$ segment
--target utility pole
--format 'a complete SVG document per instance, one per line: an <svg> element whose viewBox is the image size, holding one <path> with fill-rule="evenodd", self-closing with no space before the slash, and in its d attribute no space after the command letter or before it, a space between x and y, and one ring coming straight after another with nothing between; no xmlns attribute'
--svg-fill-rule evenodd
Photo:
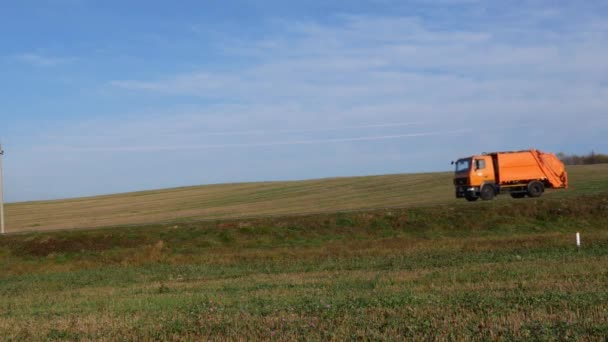
<svg viewBox="0 0 608 342"><path fill-rule="evenodd" d="M2 158L4 154L1 143L0 144L0 234L4 235L5 231L4 213L4 209L3 187L2 175L3 177L2 168Z"/></svg>

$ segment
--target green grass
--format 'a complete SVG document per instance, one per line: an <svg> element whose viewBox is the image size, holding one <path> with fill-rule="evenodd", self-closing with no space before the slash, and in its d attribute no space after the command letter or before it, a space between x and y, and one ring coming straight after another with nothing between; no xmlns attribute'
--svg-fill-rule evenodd
<svg viewBox="0 0 608 342"><path fill-rule="evenodd" d="M363 210L392 207L421 207L437 205L453 205L464 201L455 199L451 173L410 174L326 179L289 182L272 182L214 185L161 190L66 200L9 204L6 209L7 232L15 232L151 224L162 222L191 222L214 219L227 219L239 217L280 216L342 211ZM571 187L567 190L549 191L544 196L548 198L566 198L583 194L608 192L608 164L601 165L575 166L568 169ZM497 202L512 201L508 196L500 196Z"/></svg>
<svg viewBox="0 0 608 342"><path fill-rule="evenodd" d="M74 230L7 235L0 238L0 334L4 340L200 340L204 339L305 340L379 339L384 340L606 340L608 326L608 191L595 191L597 187L579 183L569 195L552 194L541 199L501 200L474 204L461 201L414 207L300 215L142 225L92 230ZM583 245L579 250L574 245L574 232L582 231Z"/></svg>

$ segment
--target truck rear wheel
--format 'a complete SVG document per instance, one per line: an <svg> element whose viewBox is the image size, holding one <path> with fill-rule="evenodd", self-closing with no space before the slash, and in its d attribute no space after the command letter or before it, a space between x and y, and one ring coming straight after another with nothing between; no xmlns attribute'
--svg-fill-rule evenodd
<svg viewBox="0 0 608 342"><path fill-rule="evenodd" d="M490 200L494 198L495 196L495 190L493 186L492 185L486 184L487 185L483 185L480 191L480 196L482 199L483 200Z"/></svg>
<svg viewBox="0 0 608 342"><path fill-rule="evenodd" d="M542 182L538 181L533 181L528 184L527 191L528 196L533 197L540 197L544 191L544 186Z"/></svg>

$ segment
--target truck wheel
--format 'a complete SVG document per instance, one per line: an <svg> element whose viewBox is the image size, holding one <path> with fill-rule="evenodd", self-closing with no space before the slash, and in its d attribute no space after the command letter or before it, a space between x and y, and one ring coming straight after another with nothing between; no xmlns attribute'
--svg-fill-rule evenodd
<svg viewBox="0 0 608 342"><path fill-rule="evenodd" d="M528 184L528 188L527 192L528 196L533 197L540 197L544 191L544 186L542 182L538 181L533 181Z"/></svg>
<svg viewBox="0 0 608 342"><path fill-rule="evenodd" d="M494 198L495 196L495 190L493 186L488 184L484 185L483 185L480 192L480 196L482 199L483 200L490 200Z"/></svg>
<svg viewBox="0 0 608 342"><path fill-rule="evenodd" d="M525 197L526 193L524 192L514 192L510 193L511 197L516 199L523 198Z"/></svg>
<svg viewBox="0 0 608 342"><path fill-rule="evenodd" d="M472 202L477 201L478 197L473 195L466 194L465 197L467 201Z"/></svg>

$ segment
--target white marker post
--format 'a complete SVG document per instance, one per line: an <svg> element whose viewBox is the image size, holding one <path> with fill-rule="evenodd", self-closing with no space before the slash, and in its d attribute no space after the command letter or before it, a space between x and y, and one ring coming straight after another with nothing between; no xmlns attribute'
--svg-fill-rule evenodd
<svg viewBox="0 0 608 342"><path fill-rule="evenodd" d="M579 249L581 244L580 234L578 231L576 234L576 244Z"/></svg>
<svg viewBox="0 0 608 342"><path fill-rule="evenodd" d="M2 175L3 177L2 170L2 157L4 153L3 148L2 150L2 146L0 143L0 234L5 234L4 211L3 189Z"/></svg>

